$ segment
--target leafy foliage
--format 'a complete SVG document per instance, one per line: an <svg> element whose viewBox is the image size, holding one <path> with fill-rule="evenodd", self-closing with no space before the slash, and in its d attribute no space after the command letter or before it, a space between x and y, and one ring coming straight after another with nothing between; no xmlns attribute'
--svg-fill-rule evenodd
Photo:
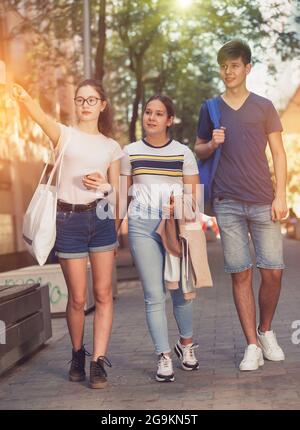
<svg viewBox="0 0 300 430"><path fill-rule="evenodd" d="M220 91L220 86L216 61L216 52L223 43L233 38L243 38L249 42L254 52L254 61L269 61L274 54L279 54L284 60L300 53L300 44L296 24L299 13L299 3L294 0L267 0L263 2L256 0L194 0L186 9L180 8L180 0L106 0L105 32L106 38L104 57L104 83L109 93L112 104L115 109L120 138L124 143L128 142L127 132L131 141L141 133L139 118L145 100L154 93L163 92L171 96L175 103L178 120L173 132L176 138L190 144L194 141L199 108L202 101ZM41 69L50 64L63 66L65 78L72 76L76 82L82 77L83 71L82 40L82 2L67 0L4 0L7 8L11 8L24 15L23 23L15 28L10 37L29 30L36 34L35 44L30 47L29 55L34 73L30 75L29 80L37 79ZM101 0L90 0L91 12L92 57L95 61L99 40L98 24ZM270 67L274 67L274 63L270 62Z"/></svg>

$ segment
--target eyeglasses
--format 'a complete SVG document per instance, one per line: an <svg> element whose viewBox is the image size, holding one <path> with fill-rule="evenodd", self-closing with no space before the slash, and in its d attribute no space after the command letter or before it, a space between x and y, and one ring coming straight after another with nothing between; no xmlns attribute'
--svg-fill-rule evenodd
<svg viewBox="0 0 300 430"><path fill-rule="evenodd" d="M85 101L86 101L89 106L95 106L97 104L98 100L102 100L101 99L96 97L91 96L87 98L86 99L82 97L75 97L74 99L76 106L83 106Z"/></svg>

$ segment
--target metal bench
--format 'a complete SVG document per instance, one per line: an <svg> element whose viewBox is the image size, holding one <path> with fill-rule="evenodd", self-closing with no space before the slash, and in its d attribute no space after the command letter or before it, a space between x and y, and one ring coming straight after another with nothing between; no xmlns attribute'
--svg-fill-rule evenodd
<svg viewBox="0 0 300 430"><path fill-rule="evenodd" d="M49 295L49 289L48 285L41 285L37 283L29 285L0 286L0 375L19 361L32 353L45 343L52 335Z"/></svg>

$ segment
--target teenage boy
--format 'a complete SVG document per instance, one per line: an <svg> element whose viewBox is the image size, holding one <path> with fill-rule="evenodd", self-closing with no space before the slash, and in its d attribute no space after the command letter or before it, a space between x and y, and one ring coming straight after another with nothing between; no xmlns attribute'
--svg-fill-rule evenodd
<svg viewBox="0 0 300 430"><path fill-rule="evenodd" d="M271 101L249 91L246 86L246 79L251 70L251 51L248 45L240 40L234 40L227 43L219 50L217 60L220 67L220 75L225 85L225 91L219 98L222 128L214 129L205 102L201 107L195 151L199 159L206 159L222 144L222 152L212 186L212 201L220 231L224 255L225 271L231 273L234 300L240 321L248 344L242 361L239 366L240 370L256 370L265 363L263 357L269 360L276 361L284 360L284 354L277 342L275 333L270 327L280 295L282 273L284 268L280 220L286 216L288 211L286 201L286 157L281 137L282 127L277 113ZM255 302L252 285L252 265L249 246L249 232L255 249L257 266L261 275L261 284L259 292L260 325L256 326ZM274 192L265 151L267 143L270 147L274 164L276 183Z"/></svg>

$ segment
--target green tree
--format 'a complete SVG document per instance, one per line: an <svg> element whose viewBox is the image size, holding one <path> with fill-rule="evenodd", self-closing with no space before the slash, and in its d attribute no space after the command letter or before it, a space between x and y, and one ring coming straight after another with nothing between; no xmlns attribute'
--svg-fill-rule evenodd
<svg viewBox="0 0 300 430"><path fill-rule="evenodd" d="M174 98L180 123L174 129L175 137L191 142L194 140L196 123L200 104L203 99L219 91L218 68L216 62L216 50L227 40L238 37L248 40L254 49L256 59L266 59L264 54L265 44L283 57L299 52L299 39L295 30L285 32L284 27L280 33L275 24L280 15L282 21L286 12L282 8L282 1L275 1L272 10L267 15L263 15L258 0L217 0L213 1L195 0L190 7L180 13L176 5L176 1L137 1L120 0L114 2L113 15L113 29L119 34L119 38L112 38L110 48L110 64L114 62L115 45L121 45L128 52L123 53L124 62L114 85L118 100L121 92L128 103L131 99L131 104L127 111L129 126L129 137L131 141L136 140L136 127L138 115L146 98L154 92L165 92ZM288 42L286 46L276 43L288 33ZM127 91L117 91L118 84L122 90L127 81ZM118 59L120 59L120 48L118 48Z"/></svg>
<svg viewBox="0 0 300 430"><path fill-rule="evenodd" d="M106 0L100 0L99 14L98 25L98 32L97 36L98 41L97 45L95 63L95 78L102 82L105 72L104 60L105 60L106 33Z"/></svg>
<svg viewBox="0 0 300 430"><path fill-rule="evenodd" d="M294 21L299 15L299 3L294 0L273 0L271 8L267 9L259 0L195 0L185 9L179 9L179 2L175 0L91 0L91 27L95 76L104 82L116 112L116 120L124 142L127 131L131 141L141 134L140 113L146 99L155 92L164 92L170 95L174 100L179 121L174 128L174 137L191 144L194 139L199 107L203 100L220 91L216 53L219 47L230 38L239 37L248 41L253 49L255 61L269 61L272 54L277 53L283 60L299 54L299 37ZM12 8L21 12L25 10L31 12L25 14L23 22L8 36L12 37L29 29L36 33L36 43L30 47L29 54L32 63L30 81L38 79L38 72L49 64L59 65L64 64L65 77L72 76L75 82L82 77L83 64L82 49L82 2L71 0L3 0L7 8ZM293 18L288 6L294 4Z"/></svg>

